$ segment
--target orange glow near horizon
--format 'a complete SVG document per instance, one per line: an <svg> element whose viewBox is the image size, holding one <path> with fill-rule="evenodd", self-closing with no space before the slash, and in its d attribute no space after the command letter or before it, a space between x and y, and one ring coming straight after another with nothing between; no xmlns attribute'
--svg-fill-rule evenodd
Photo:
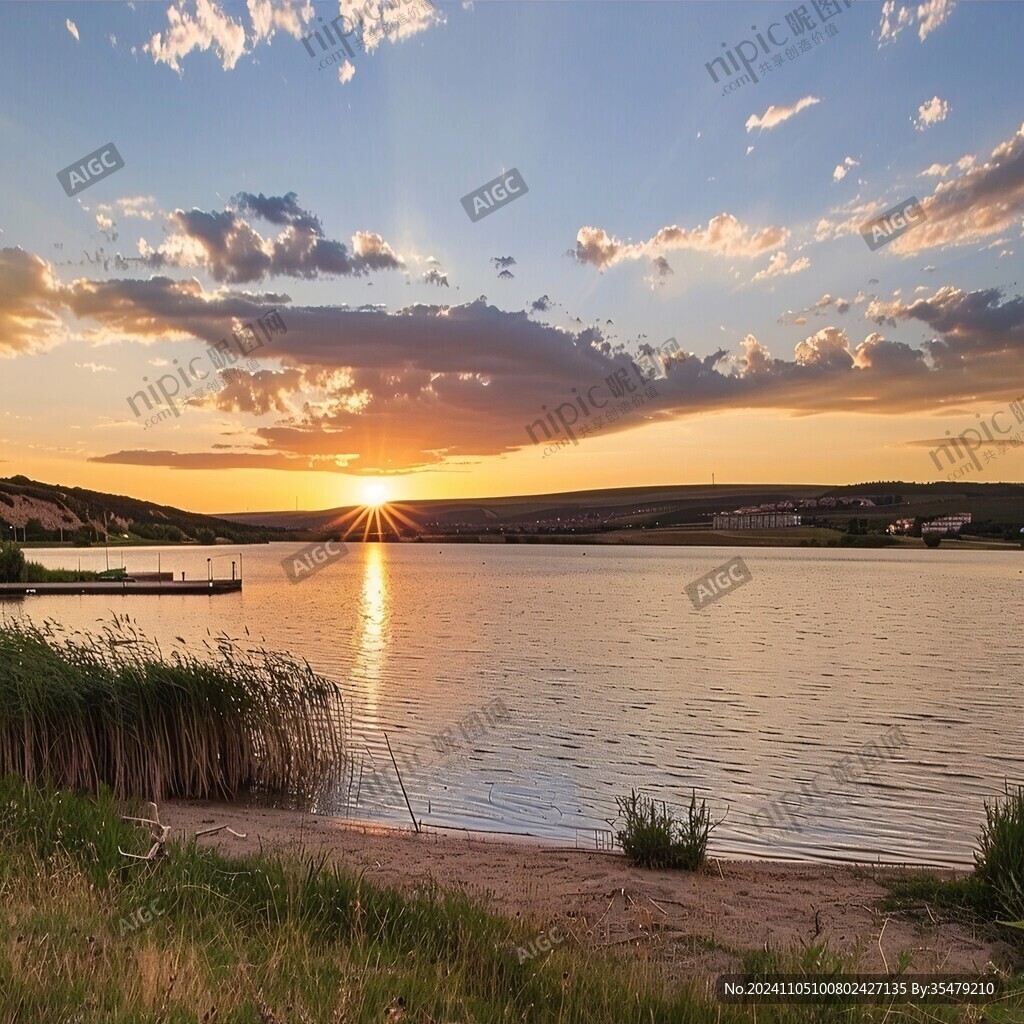
<svg viewBox="0 0 1024 1024"><path fill-rule="evenodd" d="M373 480L364 484L361 489L361 494L364 506L378 508L386 503L388 499L388 491L386 486L381 480Z"/></svg>
<svg viewBox="0 0 1024 1024"><path fill-rule="evenodd" d="M389 533L399 537L403 526L415 530L417 526L414 518L415 512L411 506L381 501L375 504L365 504L357 507L333 520L325 526L328 530L339 529L343 530L343 540L356 536L362 541L379 540Z"/></svg>
<svg viewBox="0 0 1024 1024"><path fill-rule="evenodd" d="M359 507L341 528L346 529L365 510L383 509L390 517L421 501L455 501L546 494L615 487L710 484L714 473L718 484L832 486L876 480L899 480L922 483L944 481L923 447L911 440L941 436L946 426L962 431L962 417L837 415L815 417L813 443L808 443L808 419L776 413L746 411L651 423L637 430L590 438L546 456L542 444L496 457L487 457L458 469L420 469L398 474L358 476L315 471L289 472L244 468L215 472L193 469L170 472L156 467L94 463L65 455L40 455L44 435L33 438L34 447L0 442L0 477L21 473L40 482L120 494L209 515ZM986 482L1020 482L1020 467L1012 455L982 479Z"/></svg>

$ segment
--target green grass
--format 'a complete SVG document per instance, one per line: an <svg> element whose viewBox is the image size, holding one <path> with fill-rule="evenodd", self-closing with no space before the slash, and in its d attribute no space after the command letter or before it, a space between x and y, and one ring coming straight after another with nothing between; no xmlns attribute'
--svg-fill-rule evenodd
<svg viewBox="0 0 1024 1024"><path fill-rule="evenodd" d="M105 783L120 797L230 797L249 789L296 795L311 794L344 762L344 711L339 688L289 656L249 649L220 637L202 658L183 648L166 656L126 618L116 618L101 636L68 635L52 622L40 628L17 619L0 623L0 774L13 772L32 782L48 781L94 793Z"/></svg>
<svg viewBox="0 0 1024 1024"><path fill-rule="evenodd" d="M883 903L883 909L907 912L922 906L939 909L948 919L997 932L1003 938L1024 948L1024 787L1014 787L1006 783L1003 797L985 803L986 821L978 838L974 874L961 879L945 880L926 874L888 880L889 895Z"/></svg>
<svg viewBox="0 0 1024 1024"><path fill-rule="evenodd" d="M617 798L618 808L624 819L624 828L617 833L617 839L627 857L637 866L649 868L697 870L704 865L710 832L716 827L704 800L698 807L694 790L685 819L677 820L663 801L659 809L656 801L638 794L634 789L628 797Z"/></svg>
<svg viewBox="0 0 1024 1024"><path fill-rule="evenodd" d="M863 1024L966 1020L959 1007L931 1006L926 1011L896 1006L727 1006L713 1001L700 985L671 985L650 961L587 948L573 939L520 964L515 950L536 935L535 923L506 920L488 913L467 898L428 886L414 897L367 883L359 874L323 860L257 855L230 859L190 842L169 845L168 855L153 862L128 861L116 850L143 851L149 838L119 817L121 809L107 790L90 799L8 777L0 784L0 1024L197 1024L364 1024L380 1024L401 999L408 1024L802 1024ZM748 959L750 969L843 972L852 965L819 947L796 956L768 951ZM998 1024L1024 1019L1024 985L1012 999L985 1009L985 1020Z"/></svg>
<svg viewBox="0 0 1024 1024"><path fill-rule="evenodd" d="M1024 921L1024 786L1012 787L1006 782L1003 797L985 803L986 821L979 839L979 848L976 854L976 875L986 895L986 908L989 914L999 920L1013 922Z"/></svg>
<svg viewBox="0 0 1024 1024"><path fill-rule="evenodd" d="M947 919L974 926L983 923L984 894L977 877L972 875L962 879L944 880L930 874L916 873L905 877L885 880L891 894L882 901L882 909L891 911L912 912L924 906L940 910Z"/></svg>

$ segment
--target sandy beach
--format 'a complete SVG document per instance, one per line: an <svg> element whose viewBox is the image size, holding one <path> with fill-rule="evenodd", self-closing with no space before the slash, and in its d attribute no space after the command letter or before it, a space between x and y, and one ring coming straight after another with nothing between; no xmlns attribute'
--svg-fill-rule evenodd
<svg viewBox="0 0 1024 1024"><path fill-rule="evenodd" d="M179 801L161 807L161 820L181 836L224 825L246 835L243 840L223 831L199 839L231 856L272 849L310 855L323 853L373 882L411 892L430 884L463 891L503 916L535 921L539 934L557 925L558 933L588 946L614 947L654 961L673 979L707 978L738 968L743 954L756 949L796 950L825 942L834 953L859 954L858 969L869 974L896 967L900 953L910 953L912 972L981 973L991 961L1001 966L1013 955L1008 948L956 923L941 923L928 907L894 917L879 906L887 892L880 879L921 869L856 865L724 860L711 856L705 873L650 871L631 867L623 855L553 846L502 836L432 831L422 833L309 815L294 811ZM951 878L953 872L933 872Z"/></svg>

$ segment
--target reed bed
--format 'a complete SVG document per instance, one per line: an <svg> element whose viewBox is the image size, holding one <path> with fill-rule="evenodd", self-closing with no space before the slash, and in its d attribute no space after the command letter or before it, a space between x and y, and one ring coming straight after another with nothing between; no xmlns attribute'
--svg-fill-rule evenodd
<svg viewBox="0 0 1024 1024"><path fill-rule="evenodd" d="M184 642L167 656L126 616L116 617L99 635L67 631L52 621L38 627L20 619L0 623L0 775L13 772L32 784L51 783L93 793L105 784L120 798L232 798L247 790L314 799L333 773L342 771L345 758L345 713L340 688L291 656L252 647L220 635L207 642L201 656L189 651Z"/></svg>

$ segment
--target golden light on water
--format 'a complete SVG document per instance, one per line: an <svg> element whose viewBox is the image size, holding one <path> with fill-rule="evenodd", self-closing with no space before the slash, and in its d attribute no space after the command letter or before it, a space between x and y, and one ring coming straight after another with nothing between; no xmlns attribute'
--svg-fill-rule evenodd
<svg viewBox="0 0 1024 1024"><path fill-rule="evenodd" d="M388 580L385 558L385 547L374 545L364 548L363 578L360 606L360 634L358 640L358 650L354 671L365 683L367 704L365 711L368 721L376 722L378 710L379 688L384 676L384 670L390 637L390 608Z"/></svg>

